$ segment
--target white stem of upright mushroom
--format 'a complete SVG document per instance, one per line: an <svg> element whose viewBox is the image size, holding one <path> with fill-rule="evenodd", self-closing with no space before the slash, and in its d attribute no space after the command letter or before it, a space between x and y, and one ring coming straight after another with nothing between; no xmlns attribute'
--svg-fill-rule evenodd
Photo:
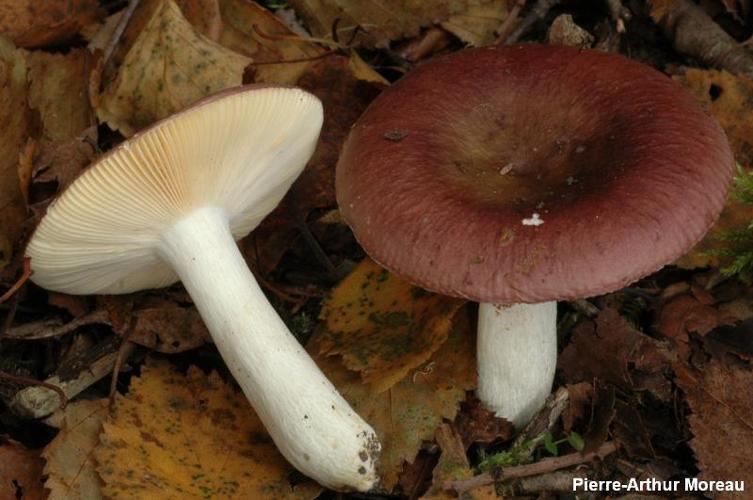
<svg viewBox="0 0 753 500"><path fill-rule="evenodd" d="M220 208L204 207L189 214L163 234L159 247L162 257L173 266L193 300L225 362L266 427L280 451L295 467L321 484L336 489L353 489L364 491L371 489L378 479L375 466L380 446L375 433L351 408L292 335L266 298L248 268L230 232L228 218Z"/></svg>
<svg viewBox="0 0 753 500"><path fill-rule="evenodd" d="M552 388L557 358L556 301L535 304L497 305L489 303L480 303L478 315L477 356L479 380L477 394L480 400L498 416L506 419L518 427L524 426L543 406Z"/></svg>

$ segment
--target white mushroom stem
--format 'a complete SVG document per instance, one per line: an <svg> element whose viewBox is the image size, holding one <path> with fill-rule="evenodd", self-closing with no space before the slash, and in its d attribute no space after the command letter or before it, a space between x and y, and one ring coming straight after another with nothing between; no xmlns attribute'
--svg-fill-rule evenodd
<svg viewBox="0 0 753 500"><path fill-rule="evenodd" d="M264 295L247 266L230 231L228 218L223 210L215 207L203 207L182 218L163 234L159 246L162 257L172 265L192 298L225 362L281 452L295 467L321 484L334 489L370 490L378 480L375 463L380 447L376 434L351 408L292 335Z"/></svg>
<svg viewBox="0 0 753 500"><path fill-rule="evenodd" d="M478 315L477 356L479 380L477 394L480 400L498 416L506 419L519 428L525 425L543 406L552 388L557 358L556 301L535 304L498 305L490 303L480 303Z"/></svg>

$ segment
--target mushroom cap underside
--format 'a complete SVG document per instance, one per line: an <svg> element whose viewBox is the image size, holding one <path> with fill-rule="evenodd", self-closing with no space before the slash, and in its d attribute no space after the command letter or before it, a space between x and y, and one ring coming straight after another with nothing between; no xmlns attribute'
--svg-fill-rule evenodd
<svg viewBox="0 0 753 500"><path fill-rule="evenodd" d="M160 121L111 150L90 167L49 206L26 249L26 255L31 258L32 280L42 287L67 293L124 293L170 285L178 280L177 274L159 256L156 247L161 235L182 217L203 206L219 206L227 214L233 235L237 240L249 233L277 205L304 167L315 147L323 119L322 103L314 96L300 89L280 86L250 85L227 90L198 102L185 110Z"/></svg>
<svg viewBox="0 0 753 500"><path fill-rule="evenodd" d="M704 235L721 211L733 169L733 158L723 131L690 95L659 71L617 55L555 46L523 45L466 50L424 63L379 96L358 120L345 144L337 168L336 189L341 212L365 250L379 263L426 289L485 302L526 303L591 296L614 290L654 271L680 256Z"/></svg>

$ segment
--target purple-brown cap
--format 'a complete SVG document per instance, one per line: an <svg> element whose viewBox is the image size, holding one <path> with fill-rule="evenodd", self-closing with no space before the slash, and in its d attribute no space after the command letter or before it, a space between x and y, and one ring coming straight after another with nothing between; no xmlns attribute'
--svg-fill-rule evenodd
<svg viewBox="0 0 753 500"><path fill-rule="evenodd" d="M619 288L672 262L702 237L720 213L733 170L733 158L723 131L690 95L662 73L618 55L557 46L521 45L466 50L423 64L379 96L357 122L345 144L337 168L336 188L340 210L363 247L377 262L426 289L483 302L531 303L596 295Z"/></svg>

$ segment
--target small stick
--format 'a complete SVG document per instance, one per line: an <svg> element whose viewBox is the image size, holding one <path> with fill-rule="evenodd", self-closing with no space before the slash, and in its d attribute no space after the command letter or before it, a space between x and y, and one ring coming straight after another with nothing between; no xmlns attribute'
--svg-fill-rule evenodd
<svg viewBox="0 0 753 500"><path fill-rule="evenodd" d="M103 59L103 63L106 64L110 59L128 24L141 0L130 0L130 1L116 27L111 39L105 49Z"/></svg>
<svg viewBox="0 0 753 500"><path fill-rule="evenodd" d="M122 365L133 350L134 344L129 340L135 329L136 321L132 320L127 332L123 337L120 345L118 349L112 371L109 398L109 405L111 409L115 401L115 396L117 389L117 379Z"/></svg>
<svg viewBox="0 0 753 500"><path fill-rule="evenodd" d="M500 45L504 43L512 31L515 24L521 11L525 6L527 0L517 0L510 11L510 12L503 22L497 30L497 38L495 43Z"/></svg>
<svg viewBox="0 0 753 500"><path fill-rule="evenodd" d="M508 36L504 40L503 44L510 44L519 40L530 28L534 24L545 17L550 10L556 5L560 3L560 0L537 0L531 10L523 19L515 30Z"/></svg>
<svg viewBox="0 0 753 500"><path fill-rule="evenodd" d="M68 399L63 389L56 385L43 381L38 380L33 378L10 374L6 372L0 372L0 378L5 379L18 384L29 386L40 386L52 390L59 396L60 402L60 408L63 409L67 406Z"/></svg>
<svg viewBox="0 0 753 500"><path fill-rule="evenodd" d="M24 257L23 264L23 272L21 276L0 298L0 304L6 301L18 291L30 277L32 273L30 265L30 257Z"/></svg>
<svg viewBox="0 0 753 500"><path fill-rule="evenodd" d="M546 458L531 464L501 468L493 474L485 473L466 480L446 481L443 485L444 490L453 490L460 494L471 489L495 483L497 481L533 476L551 472L561 469L603 458L615 452L619 447L615 441L604 442L596 451L584 454L578 452L558 457Z"/></svg>

